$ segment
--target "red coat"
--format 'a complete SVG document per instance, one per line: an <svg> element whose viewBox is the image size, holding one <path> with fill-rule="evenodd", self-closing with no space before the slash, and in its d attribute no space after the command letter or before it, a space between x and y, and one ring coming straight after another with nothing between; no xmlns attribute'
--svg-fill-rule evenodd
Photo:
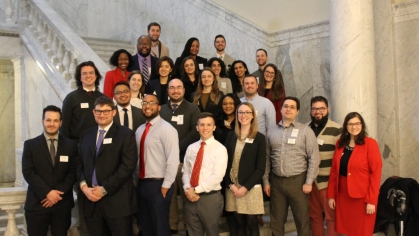
<svg viewBox="0 0 419 236"><path fill-rule="evenodd" d="M104 83L104 91L103 93L107 96L112 99L114 95L113 93L114 87L114 85L118 82L128 82L127 80L130 73L131 72L126 71L125 75L125 79L122 74L118 67L116 67L115 70L111 70L106 73Z"/></svg>
<svg viewBox="0 0 419 236"><path fill-rule="evenodd" d="M348 193L351 198L364 198L364 202L377 206L379 192L382 167L382 161L380 151L376 140L365 137L365 145L355 145L354 149L350 157L348 165L348 173L347 177ZM344 148L338 148L338 145L336 144L335 152L333 158L328 187L327 198L331 199L335 199L338 192L338 186L340 163Z"/></svg>
<svg viewBox="0 0 419 236"><path fill-rule="evenodd" d="M284 87L282 92L283 94L283 99L277 100L279 101L274 101L272 98L272 89L270 90L269 91L266 97L268 99L273 103L276 113L276 124L278 124L281 119L282 121L282 115L281 110L284 99L286 96Z"/></svg>

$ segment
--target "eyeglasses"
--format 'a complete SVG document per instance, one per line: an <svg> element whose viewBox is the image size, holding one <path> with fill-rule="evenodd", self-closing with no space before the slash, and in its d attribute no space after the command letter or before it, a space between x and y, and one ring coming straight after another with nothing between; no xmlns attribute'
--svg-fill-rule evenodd
<svg viewBox="0 0 419 236"><path fill-rule="evenodd" d="M311 111L314 112L318 111L323 112L327 109L325 107L321 107L319 108L311 108Z"/></svg>
<svg viewBox="0 0 419 236"><path fill-rule="evenodd" d="M361 122L358 122L354 123L347 123L347 126L350 127L358 127L362 125L362 123Z"/></svg>
<svg viewBox="0 0 419 236"><path fill-rule="evenodd" d="M113 93L118 96L119 96L123 94L128 94L131 92L128 90L123 90L125 91L120 91Z"/></svg>
<svg viewBox="0 0 419 236"><path fill-rule="evenodd" d="M179 86L175 87L174 86L170 86L169 89L170 90L182 90L183 88L183 86Z"/></svg>
<svg viewBox="0 0 419 236"><path fill-rule="evenodd" d="M244 112L240 112L239 110L238 115L243 115L241 116L246 115L247 116L253 113L253 112L248 111Z"/></svg>
<svg viewBox="0 0 419 236"><path fill-rule="evenodd" d="M144 106L148 105L153 106L154 105L158 105L158 102L153 102L155 101L148 102L144 101L140 103Z"/></svg>
<svg viewBox="0 0 419 236"><path fill-rule="evenodd" d="M109 115L112 110L99 110L95 109L94 111L96 115L101 115L103 113L105 115Z"/></svg>

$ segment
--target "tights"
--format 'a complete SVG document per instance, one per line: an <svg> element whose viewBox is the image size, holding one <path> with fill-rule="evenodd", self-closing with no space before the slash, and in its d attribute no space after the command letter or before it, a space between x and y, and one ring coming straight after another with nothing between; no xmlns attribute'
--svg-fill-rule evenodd
<svg viewBox="0 0 419 236"><path fill-rule="evenodd" d="M239 236L246 236L246 229L248 229L248 236L259 236L259 228L257 219L257 215L240 214L236 212L233 213L236 224L236 235Z"/></svg>

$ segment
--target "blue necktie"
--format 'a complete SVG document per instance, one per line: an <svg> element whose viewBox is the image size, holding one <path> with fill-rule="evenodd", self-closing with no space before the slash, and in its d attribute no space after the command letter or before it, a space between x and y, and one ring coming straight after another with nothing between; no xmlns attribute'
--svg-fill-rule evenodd
<svg viewBox="0 0 419 236"><path fill-rule="evenodd" d="M105 130L99 130L99 135L96 146L96 158L98 153L98 152L103 141L104 137ZM98 186L98 184L96 176L96 171L94 166L94 168L92 178L92 185L94 186Z"/></svg>

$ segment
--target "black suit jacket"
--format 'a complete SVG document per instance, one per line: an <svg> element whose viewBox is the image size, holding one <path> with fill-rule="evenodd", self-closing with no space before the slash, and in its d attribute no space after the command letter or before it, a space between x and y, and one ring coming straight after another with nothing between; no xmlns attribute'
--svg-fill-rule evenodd
<svg viewBox="0 0 419 236"><path fill-rule="evenodd" d="M166 104L169 100L168 94L167 90L162 91L159 79L151 81L146 85L146 87L145 94L155 94L159 100L159 104L162 105ZM165 100L161 100L161 96L163 92L164 94Z"/></svg>
<svg viewBox="0 0 419 236"><path fill-rule="evenodd" d="M136 167L137 161L137 149L135 139L134 131L122 126L113 123L105 136L103 141L96 157L96 143L98 127L93 127L82 133L79 147L81 160L76 163L82 166L78 168L81 172L79 181L85 181L89 187L92 187L92 176L95 165L96 168L96 176L99 186L103 186L108 193L99 201L103 201L106 215L111 218L122 217L130 215L137 212L137 204L132 175ZM84 215L89 217L92 213L96 203L90 201L82 193L84 204ZM105 145L106 139L112 142Z"/></svg>
<svg viewBox="0 0 419 236"><path fill-rule="evenodd" d="M258 132L255 138L252 143L245 143L240 160L239 166L238 177L239 183L244 186L249 190L254 187L254 185L260 184L265 171L266 165L266 140L264 135ZM233 183L230 178L230 171L232 167L237 139L235 132L229 132L226 139L225 145L227 149L228 155L228 160L227 171L225 176L224 181L227 187Z"/></svg>
<svg viewBox="0 0 419 236"><path fill-rule="evenodd" d="M77 154L77 143L60 135L58 137L58 143L54 166L53 166L49 150L45 136L42 134L35 138L25 141L22 158L22 172L25 179L29 186L28 187L24 211L36 211L46 209L42 206L41 202L51 190L58 190L64 192L60 201L51 207L53 208L69 210L74 207L74 202L72 189L76 179L75 162ZM60 156L68 156L68 160L66 163L64 160L60 160Z"/></svg>
<svg viewBox="0 0 419 236"><path fill-rule="evenodd" d="M135 132L139 126L147 122L146 121L146 120L141 110L141 109L131 105L132 116L133 126L133 131ZM121 125L121 123L120 118L118 112L119 112L117 109L117 113L114 117L113 120L117 125Z"/></svg>
<svg viewBox="0 0 419 236"><path fill-rule="evenodd" d="M156 65L157 65L157 61L160 59L156 57L150 55L151 61L151 73L149 77L151 81L152 80L157 79L158 77ZM136 54L132 56L132 62L127 71L140 70L141 72L138 59L138 55Z"/></svg>

